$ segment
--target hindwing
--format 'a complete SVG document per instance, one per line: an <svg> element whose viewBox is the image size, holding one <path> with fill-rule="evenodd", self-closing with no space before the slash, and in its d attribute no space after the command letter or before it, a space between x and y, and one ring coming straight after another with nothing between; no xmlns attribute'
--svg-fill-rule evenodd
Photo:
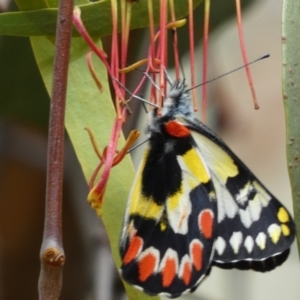
<svg viewBox="0 0 300 300"><path fill-rule="evenodd" d="M294 239L295 235L295 229L293 221L290 215L286 209L267 189L226 145L208 128L198 121L192 122L185 120L186 126L191 129L192 135L196 146L199 150L205 161L210 173L216 194L218 211L217 228L215 239L215 251L213 259L213 264L226 268L253 269L257 271L269 271L284 262L288 255L290 246Z"/></svg>
<svg viewBox="0 0 300 300"><path fill-rule="evenodd" d="M175 137L166 132L159 132L151 136L149 149L145 154L139 169L129 198L120 246L122 262L121 270L123 278L130 283L140 288L149 294L164 294L170 297L177 297L183 293L191 291L196 287L209 270L214 253L213 246L216 233L216 226L217 214L215 193L208 170L197 149L193 147L191 136L183 137Z"/></svg>

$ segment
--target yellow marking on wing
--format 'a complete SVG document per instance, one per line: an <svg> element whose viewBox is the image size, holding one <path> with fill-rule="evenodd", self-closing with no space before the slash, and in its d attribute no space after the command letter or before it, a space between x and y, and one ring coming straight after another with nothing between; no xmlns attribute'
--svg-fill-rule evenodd
<svg viewBox="0 0 300 300"><path fill-rule="evenodd" d="M288 226L284 224L282 224L281 227L282 232L284 236L286 236L290 235L290 230Z"/></svg>
<svg viewBox="0 0 300 300"><path fill-rule="evenodd" d="M168 209L172 210L178 207L180 200L184 192L182 182L181 183L180 190L173 195L168 197L167 201L168 207Z"/></svg>
<svg viewBox="0 0 300 300"><path fill-rule="evenodd" d="M161 231L165 231L167 227L167 224L165 222L161 222L160 225L160 227Z"/></svg>
<svg viewBox="0 0 300 300"><path fill-rule="evenodd" d="M279 221L283 223L285 223L289 221L289 217L288 213L285 208L281 207L278 212L277 215Z"/></svg>
<svg viewBox="0 0 300 300"><path fill-rule="evenodd" d="M201 183L207 183L210 179L210 177L203 163L201 158L195 149L192 148L192 149L186 152L182 157L183 160L191 174Z"/></svg>
<svg viewBox="0 0 300 300"><path fill-rule="evenodd" d="M209 194L209 199L212 200L216 200L216 195L215 191L210 191Z"/></svg>
<svg viewBox="0 0 300 300"><path fill-rule="evenodd" d="M192 135L196 142L199 148L202 155L204 156L205 162L212 171L218 178L221 182L226 183L228 177L234 177L238 175L238 168L233 159L227 152L214 142L206 137L196 132L192 132Z"/></svg>
<svg viewBox="0 0 300 300"><path fill-rule="evenodd" d="M199 185L199 181L198 183L193 177L188 177L187 180L188 186L190 190L192 190Z"/></svg>
<svg viewBox="0 0 300 300"><path fill-rule="evenodd" d="M159 205L154 201L152 197L151 198L147 198L141 194L141 178L139 178L135 185L131 200L130 209L129 213L132 214L137 214L143 217L147 218L156 219L156 220L160 218L163 210L163 205Z"/></svg>
<svg viewBox="0 0 300 300"><path fill-rule="evenodd" d="M252 183L255 189L258 193L257 195L259 195L259 199L264 207L266 207L271 199L272 198L270 194L256 181L252 181L254 182Z"/></svg>
<svg viewBox="0 0 300 300"><path fill-rule="evenodd" d="M143 217L148 218L154 219L158 220L161 216L163 211L163 205L159 205L154 201L152 197L148 198L142 195L142 187L141 189L142 181L142 172L144 169L145 163L147 159L148 155L148 151L146 151L138 171L136 175L136 179L129 199L129 215L137 214Z"/></svg>
<svg viewBox="0 0 300 300"><path fill-rule="evenodd" d="M234 161L225 151L220 148L216 149L216 158L218 157L218 159L215 159L212 163L211 167L215 172L219 179L220 179L224 182L226 182L229 176L230 177L234 177L238 175L238 169L234 162Z"/></svg>

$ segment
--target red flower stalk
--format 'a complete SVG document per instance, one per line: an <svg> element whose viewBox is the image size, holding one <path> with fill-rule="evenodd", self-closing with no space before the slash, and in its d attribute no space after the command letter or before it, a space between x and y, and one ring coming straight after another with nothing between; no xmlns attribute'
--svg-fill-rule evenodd
<svg viewBox="0 0 300 300"><path fill-rule="evenodd" d="M240 43L242 54L245 66L249 84L250 87L255 109L259 109L259 106L257 100L255 91L251 74L249 64L248 66L248 61L244 39L243 33L242 24L241 7L240 0L236 0L236 4L237 18L238 28Z"/></svg>
<svg viewBox="0 0 300 300"><path fill-rule="evenodd" d="M102 155L98 155L100 162L94 172L90 181L89 187L90 191L88 195L88 201L94 209L98 210L98 215L102 216L102 206L103 198L111 169L111 168L117 164L122 160L139 136L139 132L135 130L131 132L127 140L125 145L121 151L117 153L116 149L119 137L121 133L124 117L125 119L126 108L124 108L122 112L124 114L122 118L116 118L113 128L109 144L104 150ZM94 181L101 168L104 164L104 169L101 175L99 182L94 186ZM97 149L92 133L88 131L90 135L94 148ZM95 150L97 154L100 151Z"/></svg>
<svg viewBox="0 0 300 300"><path fill-rule="evenodd" d="M112 84L115 92L115 103L117 115L114 124L108 146L104 150L102 154L99 151L94 138L92 132L88 130L93 146L100 160L100 164L96 167L89 184L90 191L88 196L88 200L91 204L93 208L97 210L99 216L101 213L101 209L103 198L111 169L115 165L121 161L126 154L128 150L139 136L138 131L133 131L129 137L123 149L119 152L116 151L119 137L121 133L122 127L126 117L127 106L126 105L124 89L120 88L125 85L125 77L123 74L120 81L119 62L119 51L117 31L117 22L118 18L117 11L117 0L111 0L112 20L112 33L111 60L109 64L106 53L97 47L86 30L81 20L79 7L74 9L73 22L78 31L88 44L92 50L87 54L87 61L92 76L101 92L103 88L100 80L95 73L91 60L91 55L93 51L104 64L112 80ZM122 23L124 30L122 37L121 66L124 66L126 62L128 39L129 23L132 2L122 1ZM102 167L104 168L99 179L98 183L94 185L95 180Z"/></svg>
<svg viewBox="0 0 300 300"><path fill-rule="evenodd" d="M193 1L191 0L189 0L188 4L189 6L189 30L190 50L190 58L191 78L191 86L193 87L196 85L195 80L195 64L194 45L194 35L193 8ZM196 95L196 90L194 89L192 89L192 95L194 110L196 111L198 110L197 106Z"/></svg>
<svg viewBox="0 0 300 300"><path fill-rule="evenodd" d="M205 84L206 81L207 83L207 74L208 54L208 44L209 26L209 22L210 4L210 0L205 0L204 5L205 6L204 11L204 22L203 43L203 68L202 75L203 73L202 81L204 82L202 89L202 116L201 118L204 123L206 122L206 117L207 97L207 84Z"/></svg>

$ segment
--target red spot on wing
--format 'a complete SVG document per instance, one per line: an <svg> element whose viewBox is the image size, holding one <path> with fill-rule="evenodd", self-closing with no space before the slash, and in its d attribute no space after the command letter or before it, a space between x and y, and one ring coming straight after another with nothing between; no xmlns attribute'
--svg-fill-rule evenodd
<svg viewBox="0 0 300 300"><path fill-rule="evenodd" d="M192 262L196 270L199 271L202 269L203 255L203 248L202 243L199 242L201 241L193 240L195 241L191 242L191 250L190 248Z"/></svg>
<svg viewBox="0 0 300 300"><path fill-rule="evenodd" d="M181 138L188 137L190 134L190 130L185 126L175 121L171 121L167 123L166 122L165 128L168 134L172 136Z"/></svg>
<svg viewBox="0 0 300 300"><path fill-rule="evenodd" d="M213 213L211 210L207 209L205 210L203 210L199 215L198 221L199 223L199 227L205 238L208 239L212 238L213 232L213 224L214 218Z"/></svg>
<svg viewBox="0 0 300 300"><path fill-rule="evenodd" d="M169 287L171 284L173 280L176 275L176 263L175 259L171 258L168 258L165 263L165 265L163 269L162 270L162 285L165 287Z"/></svg>
<svg viewBox="0 0 300 300"><path fill-rule="evenodd" d="M144 256L139 262L138 264L139 270L139 280L143 282L147 280L149 276L153 274L154 272L157 261L157 257L152 253L150 252Z"/></svg>
<svg viewBox="0 0 300 300"><path fill-rule="evenodd" d="M189 285L191 278L192 272L190 264L186 261L187 262L184 262L182 275L181 277L183 281L186 286Z"/></svg>
<svg viewBox="0 0 300 300"><path fill-rule="evenodd" d="M123 259L123 264L125 265L129 263L138 256L138 255L142 249L143 244L143 240L139 237L133 237L130 242L129 246Z"/></svg>

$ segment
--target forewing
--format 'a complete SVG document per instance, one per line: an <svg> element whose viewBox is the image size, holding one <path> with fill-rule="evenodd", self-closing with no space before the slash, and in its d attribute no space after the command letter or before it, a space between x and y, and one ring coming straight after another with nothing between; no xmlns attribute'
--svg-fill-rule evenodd
<svg viewBox="0 0 300 300"><path fill-rule="evenodd" d="M168 143L167 149L160 149L158 142L146 153L139 169L129 198L120 245L120 250L122 261L121 272L124 279L131 284L143 290L150 295L162 294L172 297L177 297L184 293L191 291L196 287L209 270L213 254L213 247L216 218L216 203L213 198L214 193L209 176L200 157L192 147L186 145L190 139L170 139L163 144Z"/></svg>
<svg viewBox="0 0 300 300"><path fill-rule="evenodd" d="M293 242L295 234L295 229L293 221L290 215L286 209L260 182L252 173L236 156L230 149L205 126L200 123L191 123L189 127L195 129L192 132L193 139L205 161L208 167L216 193L218 211L217 230L215 244L215 252L213 260L214 264L226 268L235 267L241 269L253 269L259 271L267 271L272 269L279 265L287 258L292 241Z"/></svg>

